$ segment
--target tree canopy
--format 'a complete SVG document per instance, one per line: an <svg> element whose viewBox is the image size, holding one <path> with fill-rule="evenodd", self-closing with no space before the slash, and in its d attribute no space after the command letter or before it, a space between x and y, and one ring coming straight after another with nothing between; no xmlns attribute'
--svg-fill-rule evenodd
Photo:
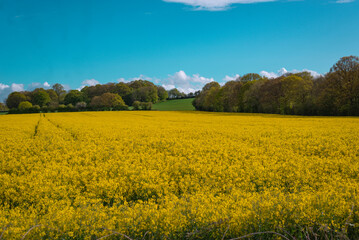
<svg viewBox="0 0 359 240"><path fill-rule="evenodd" d="M247 74L235 81L231 81L222 86L215 82L212 82L205 85L200 93L193 102L193 104L197 110L214 111L243 112L273 113L284 114L309 115L359 115L359 58L354 56L342 57L338 62L334 64L329 73L323 76L314 79L309 72L289 73L274 79L261 78L258 74Z"/></svg>

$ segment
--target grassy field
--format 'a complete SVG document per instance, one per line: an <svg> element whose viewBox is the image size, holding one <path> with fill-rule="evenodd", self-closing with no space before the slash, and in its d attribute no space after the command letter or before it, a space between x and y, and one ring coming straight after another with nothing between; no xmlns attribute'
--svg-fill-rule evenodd
<svg viewBox="0 0 359 240"><path fill-rule="evenodd" d="M189 98L191 99L185 99L171 100L167 100L167 101L154 104L152 109L154 110L165 111L191 111L195 110L195 109L192 104L193 98Z"/></svg>
<svg viewBox="0 0 359 240"><path fill-rule="evenodd" d="M97 239L113 234L125 234L132 239L230 239L256 232L275 231L291 239L359 239L358 195L359 189L359 118L307 117L252 114L213 113L199 112L125 111L121 112L95 112L7 115L0 116L0 232L2 239L20 239L31 229L25 239ZM282 239L270 232L252 239ZM105 239L126 239L113 235Z"/></svg>

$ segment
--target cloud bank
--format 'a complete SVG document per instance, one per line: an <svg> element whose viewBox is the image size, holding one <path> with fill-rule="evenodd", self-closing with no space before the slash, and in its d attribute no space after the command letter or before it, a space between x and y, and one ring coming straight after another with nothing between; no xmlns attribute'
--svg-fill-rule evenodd
<svg viewBox="0 0 359 240"><path fill-rule="evenodd" d="M295 73L304 72L308 72L315 78L317 78L323 76L323 75L317 72L312 70L304 69L302 71L296 70L288 71L284 68L279 69L276 73L274 72L261 71L260 74L261 76L266 77L270 79L279 77L284 75L288 73Z"/></svg>
<svg viewBox="0 0 359 240"><path fill-rule="evenodd" d="M90 79L82 81L80 88L76 89L80 91L82 89L87 86L94 86L98 84L100 84L100 82L94 79Z"/></svg>
<svg viewBox="0 0 359 240"><path fill-rule="evenodd" d="M271 2L278 1L276 0L162 0L166 2L179 3L185 4L191 6L192 6L197 10L220 11L225 10L229 8L232 4L250 4L254 3Z"/></svg>
<svg viewBox="0 0 359 240"><path fill-rule="evenodd" d="M241 75L237 74L233 76L226 75L222 80L224 83L229 81L233 81L237 80L240 76Z"/></svg>
<svg viewBox="0 0 359 240"><path fill-rule="evenodd" d="M251 4L256 3L271 2L275 2L279 0L163 0L164 2L175 3L180 3L191 6L196 10L215 11L221 11L229 9L231 5L236 4ZM344 3L350 3L356 1L354 0L336 0L335 3L343 4Z"/></svg>
<svg viewBox="0 0 359 240"><path fill-rule="evenodd" d="M336 3L350 3L356 1L354 0L337 0Z"/></svg>
<svg viewBox="0 0 359 240"><path fill-rule="evenodd" d="M212 78L208 78L201 76L198 74L193 74L192 76L188 75L183 71L182 70L178 72L177 72L173 75L168 75L168 78L163 81L162 85L166 90L170 90L171 89L176 88L181 92L188 93L197 91L202 89L203 86L208 83L214 81L214 79Z"/></svg>

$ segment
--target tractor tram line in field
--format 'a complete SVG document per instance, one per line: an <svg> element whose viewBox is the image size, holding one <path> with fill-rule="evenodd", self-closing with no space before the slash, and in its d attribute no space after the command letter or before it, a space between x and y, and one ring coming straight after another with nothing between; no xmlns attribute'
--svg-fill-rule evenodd
<svg viewBox="0 0 359 240"><path fill-rule="evenodd" d="M4 115L0 116L0 209L0 227L3 239L19 239L25 235L29 239L98 239L115 233L122 233L132 239L165 239L234 239L240 236L256 236L269 240L281 235L291 239L338 236L351 236L354 240L358 235L358 224L359 158L358 118L290 117L276 115L153 111L140 114L129 112L51 113L36 115Z"/></svg>

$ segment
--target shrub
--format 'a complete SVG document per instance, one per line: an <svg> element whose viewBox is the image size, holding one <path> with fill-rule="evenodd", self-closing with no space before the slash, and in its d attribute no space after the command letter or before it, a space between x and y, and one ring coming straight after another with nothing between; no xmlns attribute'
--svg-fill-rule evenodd
<svg viewBox="0 0 359 240"><path fill-rule="evenodd" d="M66 105L62 104L59 105L57 110L60 112L65 112L67 109Z"/></svg>
<svg viewBox="0 0 359 240"><path fill-rule="evenodd" d="M152 102L142 102L141 105L141 109L144 110L151 110L152 108Z"/></svg>
<svg viewBox="0 0 359 240"><path fill-rule="evenodd" d="M29 110L33 113L39 113L41 111L41 107L39 105L35 105Z"/></svg>
<svg viewBox="0 0 359 240"><path fill-rule="evenodd" d="M19 104L18 109L22 112L28 112L33 106L29 101L26 101L22 102Z"/></svg>
<svg viewBox="0 0 359 240"><path fill-rule="evenodd" d="M139 101L134 101L132 105L133 106L133 110L140 110L141 104Z"/></svg>
<svg viewBox="0 0 359 240"><path fill-rule="evenodd" d="M46 106L42 106L41 108L41 112L44 113L46 113L50 111L48 107Z"/></svg>
<svg viewBox="0 0 359 240"><path fill-rule="evenodd" d="M87 103L85 102L79 102L76 104L76 108L79 110L83 110L86 109L87 105Z"/></svg>

